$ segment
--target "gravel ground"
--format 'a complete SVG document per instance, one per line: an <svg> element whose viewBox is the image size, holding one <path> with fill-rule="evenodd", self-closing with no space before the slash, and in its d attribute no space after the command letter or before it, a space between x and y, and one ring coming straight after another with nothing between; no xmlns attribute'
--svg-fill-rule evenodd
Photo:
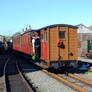
<svg viewBox="0 0 92 92"><path fill-rule="evenodd" d="M36 72L25 73L25 75L30 82L34 84L33 85L39 88L41 92L77 92L73 90L69 87L65 85L53 78L49 76L41 71L34 71Z"/></svg>
<svg viewBox="0 0 92 92"><path fill-rule="evenodd" d="M29 65L26 63L23 64L22 62L22 67L24 71L24 74L29 81L31 84L32 82L32 85L39 89L40 92L78 92L76 91L62 83L55 79L49 76L43 72L34 68L32 67L34 66Z"/></svg>
<svg viewBox="0 0 92 92"><path fill-rule="evenodd" d="M3 92L4 91L3 87L4 87L3 77L0 77L0 92Z"/></svg>
<svg viewBox="0 0 92 92"><path fill-rule="evenodd" d="M83 73L78 74L74 74L76 75L87 80L92 82L92 72L84 72L86 73L81 74Z"/></svg>
<svg viewBox="0 0 92 92"><path fill-rule="evenodd" d="M63 78L68 80L82 88L86 89L87 90L89 91L87 92L92 92L92 87L90 87L90 86L83 83L78 80L72 78L64 75L62 74L63 75L60 74L58 75L63 77Z"/></svg>

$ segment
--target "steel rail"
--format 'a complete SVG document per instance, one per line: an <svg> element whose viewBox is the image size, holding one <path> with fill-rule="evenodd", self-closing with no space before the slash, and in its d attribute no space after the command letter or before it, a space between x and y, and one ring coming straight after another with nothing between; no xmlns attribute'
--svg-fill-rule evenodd
<svg viewBox="0 0 92 92"><path fill-rule="evenodd" d="M77 85L76 85L69 81L53 73L49 72L48 71L43 69L42 71L49 75L49 76L53 76L52 77L59 80L69 86L70 86L80 92L87 92L89 91L85 89L80 87Z"/></svg>
<svg viewBox="0 0 92 92"><path fill-rule="evenodd" d="M20 70L19 67L18 63L17 62L16 60L16 66L19 74L22 79L22 80L26 86L29 90L31 92L33 92L32 88L31 88L23 76L23 75Z"/></svg>
<svg viewBox="0 0 92 92"><path fill-rule="evenodd" d="M3 70L4 80L4 85L5 89L4 92L7 92L7 83L6 76L7 78L6 73L6 71L7 65L9 61L9 59L8 59L4 66L4 72Z"/></svg>
<svg viewBox="0 0 92 92"><path fill-rule="evenodd" d="M79 76L71 74L72 73L68 73L67 76L68 76L75 79L80 81L88 85L92 86L92 82L89 81L83 78L80 78Z"/></svg>

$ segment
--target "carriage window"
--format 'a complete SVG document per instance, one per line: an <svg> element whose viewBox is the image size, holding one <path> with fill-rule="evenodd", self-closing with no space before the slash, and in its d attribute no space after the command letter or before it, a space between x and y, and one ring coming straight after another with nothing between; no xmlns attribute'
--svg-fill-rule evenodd
<svg viewBox="0 0 92 92"><path fill-rule="evenodd" d="M43 39L43 34L41 34L41 39Z"/></svg>
<svg viewBox="0 0 92 92"><path fill-rule="evenodd" d="M25 44L26 42L26 36L25 38Z"/></svg>
<svg viewBox="0 0 92 92"><path fill-rule="evenodd" d="M59 38L64 39L65 37L65 31L61 31L63 32L59 32Z"/></svg>
<svg viewBox="0 0 92 92"><path fill-rule="evenodd" d="M47 31L45 34L45 41L47 41Z"/></svg>
<svg viewBox="0 0 92 92"><path fill-rule="evenodd" d="M26 42L28 45L28 37L26 37Z"/></svg>

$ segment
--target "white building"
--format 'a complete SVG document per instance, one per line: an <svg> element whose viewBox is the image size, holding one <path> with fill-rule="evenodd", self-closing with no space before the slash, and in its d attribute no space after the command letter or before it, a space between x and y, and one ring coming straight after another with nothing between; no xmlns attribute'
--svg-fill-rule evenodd
<svg viewBox="0 0 92 92"><path fill-rule="evenodd" d="M80 25L77 25L78 29L78 33L82 33L86 34L87 33L92 33L92 29L91 31L89 28L82 24L78 24Z"/></svg>

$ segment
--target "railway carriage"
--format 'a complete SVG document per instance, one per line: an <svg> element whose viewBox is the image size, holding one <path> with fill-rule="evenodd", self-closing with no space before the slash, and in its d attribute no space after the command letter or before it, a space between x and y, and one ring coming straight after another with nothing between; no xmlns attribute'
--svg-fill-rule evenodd
<svg viewBox="0 0 92 92"><path fill-rule="evenodd" d="M39 60L40 58L40 62L39 63L36 59L37 62L33 61L34 62L41 66L45 68L49 68L51 67L55 68L68 67L76 67L78 58L77 43L77 28L76 26L61 24L55 24L57 25L52 25L42 28L38 30L31 30L27 32L25 32L25 33L13 38L13 43L15 43L15 38L16 40L16 41L20 41L16 43L18 43L19 47L18 49L14 48L17 44L13 44L13 48L15 50L17 50L24 53L30 55L31 57L33 53L32 38L32 34L34 33L38 33L40 37L40 44L41 50L40 48L40 53L39 53L40 55Z"/></svg>
<svg viewBox="0 0 92 92"><path fill-rule="evenodd" d="M13 49L17 51L20 51L20 34L19 36L13 37Z"/></svg>

